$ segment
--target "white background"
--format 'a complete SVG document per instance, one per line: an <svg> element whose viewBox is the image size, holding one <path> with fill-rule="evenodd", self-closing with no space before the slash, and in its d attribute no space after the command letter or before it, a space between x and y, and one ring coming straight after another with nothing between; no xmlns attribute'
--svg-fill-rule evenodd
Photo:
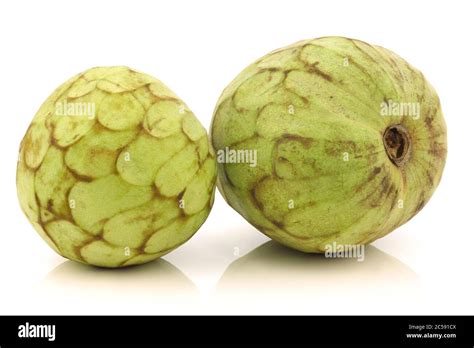
<svg viewBox="0 0 474 348"><path fill-rule="evenodd" d="M474 116L472 111L474 73L472 2L400 1L221 1L20 1L0 2L0 99L1 103L0 242L0 314L154 314L209 313L404 314L474 314L473 245L473 148ZM127 65L159 78L186 102L205 126L209 127L213 109L222 89L248 64L272 50L299 40L328 35L338 35L356 38L391 49L422 71L439 93L448 128L448 161L441 184L429 204L411 221L368 248L365 262L343 260L333 261L292 251L270 242L225 204L219 193L209 218L193 239L161 260L141 267L122 270L105 270L75 264L56 255L36 233L21 212L16 195L15 177L17 150L28 125L42 102L60 84L73 75L94 66Z"/></svg>

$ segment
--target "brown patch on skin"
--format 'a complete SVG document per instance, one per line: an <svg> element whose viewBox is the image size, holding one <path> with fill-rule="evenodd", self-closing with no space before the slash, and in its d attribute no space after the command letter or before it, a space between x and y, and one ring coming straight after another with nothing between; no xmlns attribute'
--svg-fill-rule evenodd
<svg viewBox="0 0 474 348"><path fill-rule="evenodd" d="M348 141L342 141L338 142L326 141L327 146L325 146L324 150L326 154L333 156L338 156L342 155L343 152L350 152L347 150L349 150L355 154L357 149L357 145L354 141L350 140Z"/></svg>
<svg viewBox="0 0 474 348"><path fill-rule="evenodd" d="M320 70L317 66L320 62L316 62L312 64L310 64L306 61L302 59L301 55L305 48L310 46L314 46L317 47L319 46L312 43L309 43L304 45L299 49L299 53L297 57L296 57L298 61L305 65L304 66L307 72L311 74L315 74L321 77L327 81L329 82L333 82L333 80L332 76L327 73Z"/></svg>
<svg viewBox="0 0 474 348"><path fill-rule="evenodd" d="M353 56L337 54L340 58L347 58L350 63L350 65L352 65L356 67L369 78L370 78L373 83L378 91L383 95L384 93L378 85L377 83L371 74L352 57ZM346 39L353 44L353 46L365 56L378 65L380 63L379 62L375 60L357 45L356 42L362 43L363 44L372 48L372 46L362 41L353 39ZM338 82L340 82L342 85L343 81L342 80Z"/></svg>
<svg viewBox="0 0 474 348"><path fill-rule="evenodd" d="M290 163L288 159L284 157L280 156L279 156L277 160L283 162L285 162Z"/></svg>
<svg viewBox="0 0 474 348"><path fill-rule="evenodd" d="M53 244L59 251L61 250L57 244L47 231L45 227L46 225L47 224L42 221L41 220L40 208L41 206L40 201L38 196L35 192L35 198L38 209L38 217L36 221L34 222L38 223L43 231L48 237Z"/></svg>
<svg viewBox="0 0 474 348"><path fill-rule="evenodd" d="M65 166L70 174L78 181L88 182L92 182L94 179L93 177L82 175L76 172L72 169L66 166Z"/></svg>
<svg viewBox="0 0 474 348"><path fill-rule="evenodd" d="M155 220L159 217L158 216L157 214L153 214L145 215L145 214L143 215L135 216L129 219L127 219L127 222L135 222L146 221L151 217L153 221L157 221Z"/></svg>
<svg viewBox="0 0 474 348"><path fill-rule="evenodd" d="M47 204L47 205L46 209L50 212L54 214L53 209L53 201L52 199L48 199Z"/></svg>
<svg viewBox="0 0 474 348"><path fill-rule="evenodd" d="M99 234L93 237L91 241L85 244L84 245L84 246L88 244L93 241L102 241L110 245L112 245L104 239L103 236L104 231L102 229Z"/></svg>
<svg viewBox="0 0 474 348"><path fill-rule="evenodd" d="M50 144L55 147L61 150L62 151L68 148L66 147L64 147L60 146L54 137L54 129L49 133L51 134L50 137Z"/></svg>
<svg viewBox="0 0 474 348"><path fill-rule="evenodd" d="M387 55L391 66L399 73L393 76L401 82L403 82L405 81L403 77L403 75L400 69L400 68L397 63L393 58L391 55Z"/></svg>
<svg viewBox="0 0 474 348"><path fill-rule="evenodd" d="M429 116L424 119L424 122L428 128L432 129L433 127L432 123L433 121L433 116Z"/></svg>
<svg viewBox="0 0 474 348"><path fill-rule="evenodd" d="M147 254L144 250L145 249L145 245L142 245L145 243L141 243L143 244L139 247L134 249L136 250L138 255ZM123 262L122 261L121 266L126 262L130 260L127 260ZM151 236L155 233L151 233L149 237L151 238Z"/></svg>
<svg viewBox="0 0 474 348"><path fill-rule="evenodd" d="M445 147L441 146L437 143L433 143L429 150L428 151L429 154L434 156L440 159L445 159L447 151L446 151Z"/></svg>
<svg viewBox="0 0 474 348"><path fill-rule="evenodd" d="M92 147L89 153L91 157L96 157L100 155L103 155L116 157L115 154L116 151L105 149L107 148L99 147Z"/></svg>
<svg viewBox="0 0 474 348"><path fill-rule="evenodd" d="M65 195L67 210L67 216L64 216L60 217L71 222L72 223L77 225L73 218L71 208L69 202L69 197L72 189L76 183L72 184L67 190Z"/></svg>
<svg viewBox="0 0 474 348"><path fill-rule="evenodd" d="M344 144L344 145L350 147L351 149L355 151L357 149L357 145L354 141L350 140L348 141L341 142Z"/></svg>
<svg viewBox="0 0 474 348"><path fill-rule="evenodd" d="M426 170L426 175L429 181L431 186L433 186L434 182L434 179L432 175L429 170Z"/></svg>
<svg viewBox="0 0 474 348"><path fill-rule="evenodd" d="M382 187L378 194L377 198L370 203L370 206L375 208L381 205L380 203L384 198L390 187L391 186L390 181L388 176L385 176L382 180L381 185Z"/></svg>
<svg viewBox="0 0 474 348"><path fill-rule="evenodd" d="M386 198L390 197L395 189L395 185L392 183L390 185L386 196L388 197Z"/></svg>
<svg viewBox="0 0 474 348"><path fill-rule="evenodd" d="M85 261L81 254L81 249L90 244L96 241L101 241L109 245L113 245L112 244L106 241L103 237L103 230L101 230L99 234L95 236L90 236L92 237L83 243L74 247L74 251L79 260L85 263L91 265Z"/></svg>
<svg viewBox="0 0 474 348"><path fill-rule="evenodd" d="M315 66L315 64L312 65L306 64L305 65L306 70L308 73L315 74L322 77L324 79L329 82L333 82L333 77L328 74L324 72Z"/></svg>
<svg viewBox="0 0 474 348"><path fill-rule="evenodd" d="M284 224L281 222L273 220L270 220L275 226L281 230L284 230L285 228Z"/></svg>
<svg viewBox="0 0 474 348"><path fill-rule="evenodd" d="M359 192L371 181L382 171L382 168L380 167L375 167L371 173L369 175L367 181L363 183L355 188L355 192ZM368 196L367 198L369 198Z"/></svg>
<svg viewBox="0 0 474 348"><path fill-rule="evenodd" d="M433 123L435 115L437 111L438 110L434 110L434 113L431 107L429 111L430 111L428 116L424 119L424 123L429 134L430 145L430 149L427 152L434 156L442 159L442 153L438 153L436 147L436 141L434 140L437 136L435 128Z"/></svg>
<svg viewBox="0 0 474 348"><path fill-rule="evenodd" d="M289 74L290 73L295 71L297 72L300 70L294 69L286 69L288 70L284 70L283 73L284 75L283 82L285 82Z"/></svg>
<svg viewBox="0 0 474 348"><path fill-rule="evenodd" d="M370 60L374 63L377 64L379 64L380 63L369 54L358 46L357 43L361 44L363 46L369 47L369 48L374 50L373 44L372 46L364 41L363 41L356 39L347 39L352 42L355 48L357 49Z"/></svg>
<svg viewBox="0 0 474 348"><path fill-rule="evenodd" d="M415 215L422 210L425 205L425 203L426 203L424 199L423 198L416 208L414 213L413 216ZM422 192L421 196L424 196L424 192Z"/></svg>
<svg viewBox="0 0 474 348"><path fill-rule="evenodd" d="M378 157L378 153L376 149L376 146L372 144L370 144L366 146L365 150L364 150L367 156L367 158L366 156L369 165L371 164L375 164L377 161Z"/></svg>
<svg viewBox="0 0 474 348"><path fill-rule="evenodd" d="M370 200L378 191L376 190L372 190L368 195L362 198L358 201L358 204L367 204L372 205L370 204ZM358 222L362 218L358 219L354 222L354 223ZM360 190L360 188L357 189ZM364 186L363 184L362 187Z"/></svg>
<svg viewBox="0 0 474 348"><path fill-rule="evenodd" d="M160 193L158 189L154 183L151 185L152 187L154 197L161 198L163 197Z"/></svg>
<svg viewBox="0 0 474 348"><path fill-rule="evenodd" d="M252 199L252 201L257 209L261 211L263 215L263 207L261 203L258 200L256 196L256 190L258 186L259 185L265 180L268 178L270 178L270 176L265 176L256 182L252 189L250 189L250 195Z"/></svg>
<svg viewBox="0 0 474 348"><path fill-rule="evenodd" d="M262 212L263 212L263 206L258 200L256 196L256 186L259 184L256 184L250 191L251 196L252 200L252 201L257 209Z"/></svg>
<svg viewBox="0 0 474 348"><path fill-rule="evenodd" d="M183 241L176 244L166 249L159 250L158 252L154 253L148 253L144 252L145 245L144 247L143 245L143 251L142 248L136 249L134 249L138 251L138 255L135 256L143 255L162 254L160 257L165 255L166 254L182 245L191 239L197 231L196 229L196 232L192 233L188 238ZM131 259L128 259L122 263L122 265L128 261ZM130 266L125 266L128 267L132 267L136 265L128 265ZM153 232L150 236L150 237L155 234ZM139 265L138 263L137 266Z"/></svg>
<svg viewBox="0 0 474 348"><path fill-rule="evenodd" d="M301 143L304 147L306 149L310 148L311 146L315 141L315 140L311 138L307 138L295 135L289 134L283 134L278 140L276 146L281 145L279 144L285 143L289 141L295 141Z"/></svg>
<svg viewBox="0 0 474 348"><path fill-rule="evenodd" d="M162 227L157 229L152 229L150 228L145 231L144 230L145 236L140 246L140 247L134 249L138 252L139 255L143 254L148 255L150 254L146 252L145 251L146 246L151 238L162 229L165 227ZM168 222L169 224L177 221L178 220L184 221L188 219L189 218L185 215L181 215L173 219ZM195 231L186 241L194 235L197 231L198 230ZM162 250L152 254L160 253L165 250ZM180 245L184 243L184 242L178 244L175 248ZM172 250L172 248L168 249L164 249L167 250Z"/></svg>
<svg viewBox="0 0 474 348"><path fill-rule="evenodd" d="M381 171L382 170L381 167L375 167L372 172L369 176L368 178L368 182L372 181Z"/></svg>
<svg viewBox="0 0 474 348"><path fill-rule="evenodd" d="M276 104L273 102L269 102L263 105L264 106L259 106L257 109L257 113L255 119L256 120L258 120L260 117L263 111L268 107ZM252 138L250 137L236 143L238 143L244 141L250 140ZM254 131L254 135L256 132L257 131Z"/></svg>
<svg viewBox="0 0 474 348"><path fill-rule="evenodd" d="M421 73L421 72L416 71L411 65L407 63L406 65L405 63L405 67L409 70L411 74L416 75L420 75L420 73L423 79L424 80L425 80L424 76Z"/></svg>
<svg viewBox="0 0 474 348"><path fill-rule="evenodd" d="M382 189L381 194L385 194L388 190L390 185L390 181L388 176L385 176L384 179L383 178L381 185L382 183Z"/></svg>
<svg viewBox="0 0 474 348"><path fill-rule="evenodd" d="M357 43L358 43L372 51L373 53L381 59L390 63L390 65L393 69L393 59L389 54L389 61L386 60L388 59L384 56L378 51L374 48L376 47L380 48L385 51L385 49L384 48L379 46L371 45L363 41L355 39L349 39L353 44L356 49L357 49L365 56L370 60L377 65L379 65L379 61L371 56L371 55L364 50L359 47ZM401 76L401 72L398 66L396 66L399 76L395 75L395 79L400 81L404 82L400 79ZM383 71L386 75L390 76L393 75L384 68L384 67L380 66ZM403 82L402 84L402 90L403 88Z"/></svg>

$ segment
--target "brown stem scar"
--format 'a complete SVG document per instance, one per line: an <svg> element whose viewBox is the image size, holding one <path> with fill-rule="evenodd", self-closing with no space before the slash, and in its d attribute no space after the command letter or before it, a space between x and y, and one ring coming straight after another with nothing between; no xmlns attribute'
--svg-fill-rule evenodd
<svg viewBox="0 0 474 348"><path fill-rule="evenodd" d="M398 167L403 167L406 163L410 157L412 144L411 139L407 130L401 124L388 126L383 135L383 139L385 150L390 160Z"/></svg>

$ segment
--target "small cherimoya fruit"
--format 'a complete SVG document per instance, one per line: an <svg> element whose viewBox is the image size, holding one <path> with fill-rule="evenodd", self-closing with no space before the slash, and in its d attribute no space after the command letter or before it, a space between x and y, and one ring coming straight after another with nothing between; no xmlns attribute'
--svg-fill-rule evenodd
<svg viewBox="0 0 474 348"><path fill-rule="evenodd" d="M339 37L327 37L299 42L272 52L247 67L226 87L217 103L211 129L211 141L217 155L219 188L229 204L259 230L280 243L305 252L325 252L330 244L349 245L369 243L389 233L419 212L431 197L441 178L447 151L446 128L437 94L421 73L391 51L356 40Z"/></svg>
<svg viewBox="0 0 474 348"><path fill-rule="evenodd" d="M22 209L36 230L56 252L69 259L102 267L120 267L144 263L162 256L188 240L204 222L212 207L216 175L215 157L210 151L206 131L185 104L159 80L125 67L101 67L88 70L74 77L59 87L43 104L34 118L21 144L17 173L17 190Z"/></svg>

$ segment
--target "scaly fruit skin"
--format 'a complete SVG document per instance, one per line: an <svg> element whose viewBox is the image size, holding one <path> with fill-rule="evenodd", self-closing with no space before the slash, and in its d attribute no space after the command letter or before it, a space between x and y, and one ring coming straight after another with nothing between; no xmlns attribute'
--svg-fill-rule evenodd
<svg viewBox="0 0 474 348"><path fill-rule="evenodd" d="M105 267L121 267L149 262L169 252L189 239L205 221L212 207L216 177L215 157L210 148L206 131L185 104L159 80L125 67L100 67L90 69L74 77L56 89L41 107L32 122L21 144L17 175L17 190L22 209L34 227L47 243L62 256L79 262Z"/></svg>
<svg viewBox="0 0 474 348"><path fill-rule="evenodd" d="M305 252L322 252L333 242L343 245L367 244L385 235L406 222L422 209L433 193L441 178L447 151L446 128L437 94L421 73L391 51L356 40L339 37L327 37L312 40L302 41L270 53L246 68L224 90L217 104L211 128L211 142L217 154L218 168L218 187L228 203L254 226L262 232L280 243ZM253 167L247 163L225 163L225 154L234 150L257 151L257 165ZM382 105L389 106L395 103L410 103L413 112L389 112L383 111ZM416 104L421 108L417 118Z"/></svg>

